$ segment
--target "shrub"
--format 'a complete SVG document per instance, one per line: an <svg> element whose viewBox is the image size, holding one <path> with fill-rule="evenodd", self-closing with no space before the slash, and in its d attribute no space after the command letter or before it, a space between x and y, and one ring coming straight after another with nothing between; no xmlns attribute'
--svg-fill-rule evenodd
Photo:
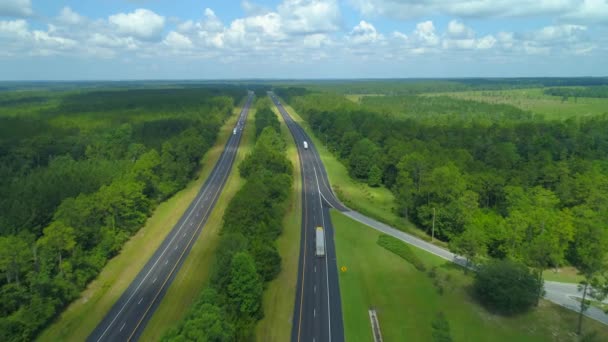
<svg viewBox="0 0 608 342"><path fill-rule="evenodd" d="M379 245L393 253L399 256L413 265L419 271L423 272L427 269L424 264L412 251L408 245L398 239L388 235L383 234L379 236L377 243Z"/></svg>
<svg viewBox="0 0 608 342"><path fill-rule="evenodd" d="M525 312L537 303L538 295L539 291L542 286L542 281L530 270L525 265L507 260L491 261L479 269L474 282L474 293L483 305L494 311L508 315Z"/></svg>
<svg viewBox="0 0 608 342"><path fill-rule="evenodd" d="M435 317L432 323L432 338L434 342L449 342L453 341L450 332L449 322L447 320L443 312L439 312Z"/></svg>

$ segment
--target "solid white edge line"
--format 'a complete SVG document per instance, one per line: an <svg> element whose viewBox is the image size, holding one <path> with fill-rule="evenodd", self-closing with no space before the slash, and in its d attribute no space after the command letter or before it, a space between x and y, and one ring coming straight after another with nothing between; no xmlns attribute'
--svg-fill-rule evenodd
<svg viewBox="0 0 608 342"><path fill-rule="evenodd" d="M325 232L324 236L324 240L326 252L325 254L326 274L327 297L328 313L328 323L329 341L331 342L332 337L331 330L331 315L330 302L329 279L328 275L329 271L328 263L327 258L328 260L327 245L327 233ZM321 196L321 194L318 178L317 174L316 167L313 166L313 168L315 175L318 191ZM323 210L323 206L320 195L319 197L319 202L321 211L322 221L324 225L325 223Z"/></svg>

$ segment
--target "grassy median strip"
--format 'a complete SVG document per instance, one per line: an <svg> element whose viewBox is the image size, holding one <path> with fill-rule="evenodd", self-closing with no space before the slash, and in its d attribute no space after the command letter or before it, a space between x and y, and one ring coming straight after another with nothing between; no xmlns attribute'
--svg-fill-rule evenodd
<svg viewBox="0 0 608 342"><path fill-rule="evenodd" d="M238 172L238 165L252 149L255 141L253 122L255 117L255 110L252 106L249 114L234 164L225 186L206 224L173 282L164 297L160 305L147 325L140 339L144 341L155 341L160 340L164 333L183 318L208 282L209 272L215 260L215 254L219 240L219 234L222 224L222 218L229 202L244 183Z"/></svg>
<svg viewBox="0 0 608 342"><path fill-rule="evenodd" d="M333 190L343 203L354 210L406 232L414 235L425 240L430 240L430 237L412 224L396 214L394 210L394 195L387 189L383 187L379 187L373 188L364 183L353 180L350 176L347 169L327 148L314 134L306 122L297 114L293 108L282 101L284 107L298 124L303 127L314 143L320 155L322 161L326 169ZM435 244L444 246L446 245L437 240L435 240Z"/></svg>
<svg viewBox="0 0 608 342"><path fill-rule="evenodd" d="M110 260L95 280L90 283L79 299L75 301L46 329L39 335L38 340L43 341L84 341L130 284L183 214L197 194L201 186L209 175L220 156L226 142L232 133L232 129L242 108L238 107L234 111L234 115L229 118L220 130L216 143L206 154L202 160L202 166L196 179L188 184L186 188L180 191L166 201L160 204L146 223L123 247L119 255Z"/></svg>
<svg viewBox="0 0 608 342"><path fill-rule="evenodd" d="M525 314L509 317L492 314L478 304L470 295L471 275L465 275L461 268L415 247L409 248L425 266L428 272L420 272L410 263L376 243L382 234L359 223L332 209L331 217L335 230L335 239L338 265L347 267L347 272L340 272L339 277L346 340L352 342L372 340L368 310L371 306L376 308L384 341L402 341L406 335L408 341L433 341L433 323L441 314L448 321L451 338L455 341L577 341L575 331L577 314L544 300L533 310ZM584 326L587 332L596 331L598 340L608 340L608 329L601 323L585 318Z"/></svg>
<svg viewBox="0 0 608 342"><path fill-rule="evenodd" d="M302 188L301 175L301 170L296 146L287 127L284 122L282 116L273 108L281 123L281 130L287 144L287 154L289 159L294 166L293 181L293 190L290 198L286 215L283 220L283 232L277 240L277 246L282 260L281 265L281 271L277 278L268 283L268 286L264 293L263 304L264 317L258 324L256 330L256 341L289 341L291 333L297 279L302 211L302 201L301 192Z"/></svg>

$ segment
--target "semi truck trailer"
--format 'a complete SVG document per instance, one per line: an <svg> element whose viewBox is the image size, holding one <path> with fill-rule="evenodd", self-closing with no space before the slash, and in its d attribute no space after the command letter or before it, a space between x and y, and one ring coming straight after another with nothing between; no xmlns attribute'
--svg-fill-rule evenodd
<svg viewBox="0 0 608 342"><path fill-rule="evenodd" d="M325 246L324 229L321 227L316 227L316 239L315 237L316 243L316 256L319 257L324 257L325 255Z"/></svg>

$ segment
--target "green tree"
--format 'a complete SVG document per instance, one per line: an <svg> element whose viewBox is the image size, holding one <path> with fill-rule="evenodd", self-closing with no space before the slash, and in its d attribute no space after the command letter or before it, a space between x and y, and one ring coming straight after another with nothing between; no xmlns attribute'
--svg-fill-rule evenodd
<svg viewBox="0 0 608 342"><path fill-rule="evenodd" d="M350 171L355 178L367 180L371 167L376 163L376 155L378 148L370 139L365 138L358 141L352 148L349 158Z"/></svg>
<svg viewBox="0 0 608 342"><path fill-rule="evenodd" d="M368 180L368 184L372 187L377 187L381 185L382 181L382 171L378 166L374 164L370 169L369 171Z"/></svg>
<svg viewBox="0 0 608 342"><path fill-rule="evenodd" d="M261 302L263 290L263 284L256 271L254 259L248 253L244 252L239 252L234 255L231 263L230 272L231 278L228 287L229 301L237 313L245 317L252 318L256 316L261 311Z"/></svg>
<svg viewBox="0 0 608 342"><path fill-rule="evenodd" d="M38 245L44 250L51 255L55 255L57 258L59 272L63 274L63 270L62 266L64 253L70 253L76 245L75 234L73 228L65 225L63 222L56 221L44 229L44 234L38 241Z"/></svg>
<svg viewBox="0 0 608 342"><path fill-rule="evenodd" d="M11 283L14 279L18 285L20 283L20 277L26 268L26 266L33 261L32 253L26 241L17 236L9 235L9 236L0 236L0 272L5 274L7 283Z"/></svg>
<svg viewBox="0 0 608 342"><path fill-rule="evenodd" d="M544 269L551 266L559 266L565 262L565 255L574 234L574 229L572 223L572 216L568 210L559 210L559 200L555 194L549 190L539 187L526 191L518 187L508 187L507 192L507 199L509 203L509 215L505 222L507 228L516 232L516 241L513 241L515 247L512 256L524 261L530 266L537 269L537 274L540 278ZM543 292L539 292L537 298L539 300Z"/></svg>
<svg viewBox="0 0 608 342"><path fill-rule="evenodd" d="M492 261L480 267L476 275L473 287L476 295L482 303L492 310L509 315L525 312L537 303L537 296L543 285L542 281L525 265L508 260L500 260L496 261Z"/></svg>
<svg viewBox="0 0 608 342"><path fill-rule="evenodd" d="M580 284L583 294L580 306L577 332L580 336L582 332L582 320L584 312L588 309L587 296L600 301L606 297L608 289L608 280L606 276L608 269L607 259L608 255L608 232L603 225L598 213L585 206L580 206L575 209L575 222L577 227L577 231L573 243L574 264L585 278Z"/></svg>
<svg viewBox="0 0 608 342"><path fill-rule="evenodd" d="M469 266L470 267L472 262L475 262L480 255L484 255L486 252L487 237L481 225L475 222L468 225L463 233L450 240L449 245L450 250L465 257L466 259L465 273Z"/></svg>

